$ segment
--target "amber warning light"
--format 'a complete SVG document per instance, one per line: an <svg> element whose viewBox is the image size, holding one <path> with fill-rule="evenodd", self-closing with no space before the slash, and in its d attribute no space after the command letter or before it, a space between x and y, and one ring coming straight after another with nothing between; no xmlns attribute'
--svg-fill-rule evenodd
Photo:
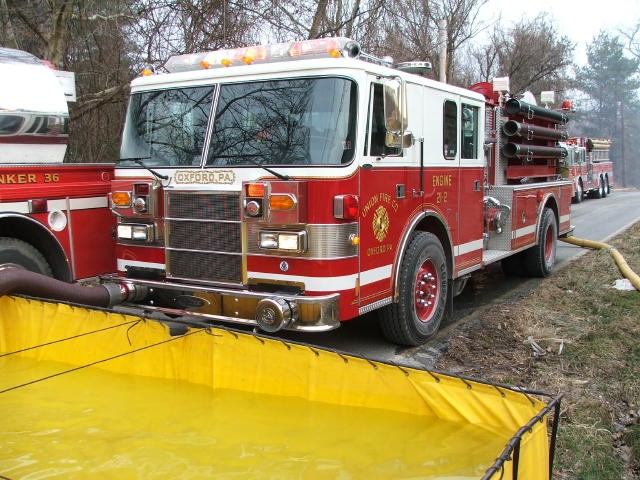
<svg viewBox="0 0 640 480"><path fill-rule="evenodd" d="M131 207L131 193L127 191L117 191L111 193L111 201L113 206L118 207Z"/></svg>
<svg viewBox="0 0 640 480"><path fill-rule="evenodd" d="M245 192L247 197L264 197L266 189L266 185L263 183L249 183L245 185Z"/></svg>
<svg viewBox="0 0 640 480"><path fill-rule="evenodd" d="M360 47L357 42L343 37L334 37L266 45L260 45L173 56L167 61L165 68L170 72L174 72L235 66L240 65L251 65L255 63L312 58L338 58L342 57L357 58L360 54Z"/></svg>

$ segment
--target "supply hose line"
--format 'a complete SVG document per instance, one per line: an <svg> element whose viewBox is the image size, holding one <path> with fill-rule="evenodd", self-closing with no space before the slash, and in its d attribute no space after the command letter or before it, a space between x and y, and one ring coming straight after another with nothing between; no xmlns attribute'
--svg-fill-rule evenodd
<svg viewBox="0 0 640 480"><path fill-rule="evenodd" d="M564 242L579 246L583 248L600 249L608 250L618 267L621 273L632 283L636 290L640 291L640 276L631 269L622 255L615 247L602 242L578 238L573 236L570 236L565 238L559 238Z"/></svg>

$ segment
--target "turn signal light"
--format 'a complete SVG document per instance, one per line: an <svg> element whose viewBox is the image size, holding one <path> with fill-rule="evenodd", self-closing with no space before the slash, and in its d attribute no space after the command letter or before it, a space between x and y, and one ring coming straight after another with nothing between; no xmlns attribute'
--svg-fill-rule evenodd
<svg viewBox="0 0 640 480"><path fill-rule="evenodd" d="M296 207L297 201L293 195L285 194L281 194L277 195L271 195L269 198L269 205L271 210L291 210Z"/></svg>
<svg viewBox="0 0 640 480"><path fill-rule="evenodd" d="M264 197L265 193L266 187L264 183L250 183L245 185L246 197Z"/></svg>
<svg viewBox="0 0 640 480"><path fill-rule="evenodd" d="M117 191L111 193L111 201L114 206L122 208L131 206L131 193L126 191Z"/></svg>

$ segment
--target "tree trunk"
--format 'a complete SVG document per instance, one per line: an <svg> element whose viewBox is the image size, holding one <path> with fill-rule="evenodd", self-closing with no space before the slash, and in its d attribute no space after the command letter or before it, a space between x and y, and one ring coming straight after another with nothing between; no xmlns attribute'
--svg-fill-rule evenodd
<svg viewBox="0 0 640 480"><path fill-rule="evenodd" d="M52 23L45 55L45 59L49 61L55 66L61 66L66 46L66 40L65 36L69 28L68 24L73 10L74 0L58 0L52 3Z"/></svg>
<svg viewBox="0 0 640 480"><path fill-rule="evenodd" d="M326 13L328 2L328 0L319 0L318 3L309 32L308 39L316 39L320 31L321 26L323 22L326 18Z"/></svg>
<svg viewBox="0 0 640 480"><path fill-rule="evenodd" d="M0 0L0 20L2 23L2 31L5 37L5 41L7 45L17 49L19 48L13 29L13 27L9 18L8 9L6 0Z"/></svg>

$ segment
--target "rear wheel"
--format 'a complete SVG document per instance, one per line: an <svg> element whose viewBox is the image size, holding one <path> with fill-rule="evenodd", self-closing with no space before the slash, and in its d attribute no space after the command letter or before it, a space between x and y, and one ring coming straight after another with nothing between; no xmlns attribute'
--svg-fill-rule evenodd
<svg viewBox="0 0 640 480"><path fill-rule="evenodd" d="M537 234L537 245L534 246L523 252L523 264L525 271L529 276L540 277L545 277L549 275L553 269L555 262L557 246L557 240L558 228L555 215L550 208L545 208L543 212L539 227Z"/></svg>
<svg viewBox="0 0 640 480"><path fill-rule="evenodd" d="M413 346L420 345L436 333L444 316L448 290L448 268L443 247L435 235L425 232L415 232L412 237L401 264L398 284L399 300L383 308L380 312L380 326L385 337L394 343Z"/></svg>
<svg viewBox="0 0 640 480"><path fill-rule="evenodd" d="M604 177L600 177L601 196L602 198L606 197L608 192L607 189L606 183Z"/></svg>
<svg viewBox="0 0 640 480"><path fill-rule="evenodd" d="M30 244L19 239L8 237L0 237L0 268L5 267L16 267L21 268L52 277L52 271L50 266L43 255L34 247Z"/></svg>
<svg viewBox="0 0 640 480"><path fill-rule="evenodd" d="M603 197L603 188L602 183L600 180L598 187L593 190L592 191L593 198L600 199Z"/></svg>
<svg viewBox="0 0 640 480"><path fill-rule="evenodd" d="M578 203L582 202L584 195L584 190L581 181L578 181L576 186L576 190L574 194L573 201L573 203Z"/></svg>

